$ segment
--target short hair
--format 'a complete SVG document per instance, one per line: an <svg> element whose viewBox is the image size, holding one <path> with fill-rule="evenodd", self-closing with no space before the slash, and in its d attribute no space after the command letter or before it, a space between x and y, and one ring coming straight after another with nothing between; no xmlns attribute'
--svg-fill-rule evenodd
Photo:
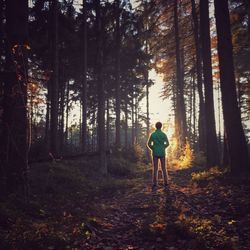
<svg viewBox="0 0 250 250"><path fill-rule="evenodd" d="M157 122L155 125L155 126L157 129L161 129L162 127L162 123L161 122Z"/></svg>

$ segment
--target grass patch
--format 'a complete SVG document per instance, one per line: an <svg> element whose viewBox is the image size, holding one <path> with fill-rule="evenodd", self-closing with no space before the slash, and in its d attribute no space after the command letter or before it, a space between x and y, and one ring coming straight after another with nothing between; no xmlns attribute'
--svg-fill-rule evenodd
<svg viewBox="0 0 250 250"><path fill-rule="evenodd" d="M223 176L224 176L227 171L218 167L213 167L206 170L195 172L191 174L192 178L192 182L194 182L201 186L205 186L209 184L210 182Z"/></svg>
<svg viewBox="0 0 250 250"><path fill-rule="evenodd" d="M29 193L27 201L22 195L12 194L7 195L0 200L0 233L1 249L71 249L72 247L79 248L82 240L87 238L92 234L91 230L88 226L90 213L97 209L101 204L101 199L111 197L117 193L125 192L129 188L136 182L132 179L136 177L137 171L141 171L138 163L130 162L122 158L116 158L109 162L108 168L111 173L107 176L100 176L98 169L98 159L93 157L78 159L73 161L67 160L56 163L46 163L32 164L29 173Z"/></svg>

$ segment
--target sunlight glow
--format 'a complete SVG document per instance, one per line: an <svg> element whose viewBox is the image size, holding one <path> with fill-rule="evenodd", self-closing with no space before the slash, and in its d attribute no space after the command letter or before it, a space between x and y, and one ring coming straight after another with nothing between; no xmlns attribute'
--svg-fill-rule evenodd
<svg viewBox="0 0 250 250"><path fill-rule="evenodd" d="M161 96L163 87L163 78L153 70L152 69L149 73L149 78L154 81L154 85L150 87L149 92L149 112L150 122L151 126L155 126L153 125L158 121L159 121L165 124L166 123L172 123L173 121L173 114L171 105L171 101L167 99L163 100ZM142 111L146 113L146 99L145 97L141 104Z"/></svg>

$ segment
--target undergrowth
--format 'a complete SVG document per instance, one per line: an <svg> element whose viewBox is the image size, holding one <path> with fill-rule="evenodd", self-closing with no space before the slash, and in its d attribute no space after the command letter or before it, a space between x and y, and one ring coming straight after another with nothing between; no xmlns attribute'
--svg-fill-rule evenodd
<svg viewBox="0 0 250 250"><path fill-rule="evenodd" d="M205 186L212 182L210 181L217 180L225 176L227 172L227 170L226 169L222 169L216 166L217 167L214 167L200 171L194 172L191 174L192 178L192 182L196 183L201 186Z"/></svg>
<svg viewBox="0 0 250 250"><path fill-rule="evenodd" d="M109 175L105 176L99 175L97 159L93 158L63 161L55 163L47 163L31 164L29 174L29 193L27 199L21 195L13 194L6 195L0 199L0 240L1 244L0 249L67 249L72 246L79 247L79 238L85 237L89 237L91 231L88 226L89 216L89 211L95 209L101 197L109 197L117 193L122 193L129 187L134 185L137 171L142 171L141 164L129 162L121 157L119 158L109 159L108 164Z"/></svg>

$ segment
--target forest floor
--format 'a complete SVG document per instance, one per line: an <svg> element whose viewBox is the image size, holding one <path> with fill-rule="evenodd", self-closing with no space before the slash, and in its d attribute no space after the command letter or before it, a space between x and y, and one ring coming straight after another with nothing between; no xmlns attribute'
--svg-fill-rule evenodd
<svg viewBox="0 0 250 250"><path fill-rule="evenodd" d="M0 202L0 231L1 249L64 249L129 250L136 249L141 250L160 249L179 250L191 249L195 250L210 249L250 249L250 202L249 197L250 187L249 178L241 178L236 180L216 168L205 171L201 168L195 167L183 170L169 170L170 185L167 189L162 186L160 182L157 190L151 191L150 174L150 167L142 168L134 174L128 172L126 178L111 178L107 180L96 179L88 183L80 177L80 172L71 170L62 165L47 168L47 180L43 174L45 167L43 166L38 177L38 171L31 184L32 189L30 201L26 202L17 197L8 197ZM74 179L78 176L79 180Z"/></svg>

